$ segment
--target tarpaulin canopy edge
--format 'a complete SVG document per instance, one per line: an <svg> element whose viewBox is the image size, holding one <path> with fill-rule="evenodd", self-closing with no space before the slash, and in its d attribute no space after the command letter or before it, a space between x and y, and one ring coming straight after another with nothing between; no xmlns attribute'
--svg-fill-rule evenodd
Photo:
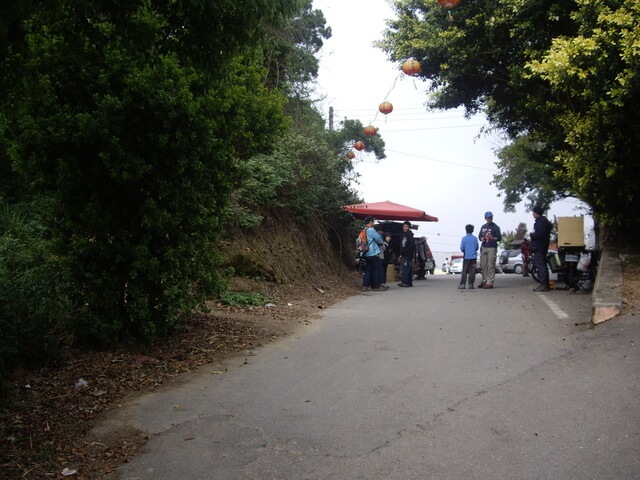
<svg viewBox="0 0 640 480"><path fill-rule="evenodd" d="M429 215L425 212L414 208L391 202L387 201L383 202L376 202L346 205L341 208L353 214L355 218L362 219L371 216L378 220L420 221L429 222L438 222L438 218L434 216Z"/></svg>

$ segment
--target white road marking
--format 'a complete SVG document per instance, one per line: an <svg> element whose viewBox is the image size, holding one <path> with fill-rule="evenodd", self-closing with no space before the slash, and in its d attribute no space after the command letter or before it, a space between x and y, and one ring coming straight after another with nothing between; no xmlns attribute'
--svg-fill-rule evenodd
<svg viewBox="0 0 640 480"><path fill-rule="evenodd" d="M548 296L543 293L538 293L539 296L555 314L559 319L569 318L569 315L565 312L554 302L548 298Z"/></svg>

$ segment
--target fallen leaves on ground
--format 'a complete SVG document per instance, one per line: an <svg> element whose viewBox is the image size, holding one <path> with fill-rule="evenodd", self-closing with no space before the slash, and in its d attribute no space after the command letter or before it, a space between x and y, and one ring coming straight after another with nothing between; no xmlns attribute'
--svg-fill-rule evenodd
<svg viewBox="0 0 640 480"><path fill-rule="evenodd" d="M297 330L317 318L322 309L357 292L357 280L353 278L325 278L321 286L300 283L286 286L270 285L269 296L275 301L269 306L248 308L212 305L211 314L195 316L188 321L182 332L152 346L125 346L103 352L72 350L62 367L43 369L36 372L17 371L8 398L3 399L0 415L0 478L13 479L70 478L79 479L108 479L116 467L138 453L148 439L145 433L124 427L106 441L97 442L90 439L87 434L108 413L126 399L164 387L185 374L194 372L204 365L216 363L216 371L224 371L224 359L239 352L256 348Z"/></svg>

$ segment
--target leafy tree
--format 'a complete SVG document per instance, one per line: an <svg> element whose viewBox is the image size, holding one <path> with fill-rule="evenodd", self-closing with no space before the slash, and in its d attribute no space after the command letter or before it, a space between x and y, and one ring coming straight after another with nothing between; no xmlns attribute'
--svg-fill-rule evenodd
<svg viewBox="0 0 640 480"><path fill-rule="evenodd" d="M627 215L630 205L635 212L640 206L629 173L637 170L637 157L632 155L630 145L638 133L638 88L637 73L638 3L619 0L558 2L553 0L495 0L483 2L461 2L453 11L453 22L436 3L419 0L395 0L393 4L399 18L390 21L380 46L395 62L412 56L422 63L421 76L429 81L429 104L434 108L453 108L463 105L469 114L483 110L493 127L505 132L512 143L499 152L499 173L494 181L505 193L505 207L510 209L525 196L532 202L547 204L555 198L573 195L589 203L595 216L615 227L639 225L640 221Z"/></svg>
<svg viewBox="0 0 640 480"><path fill-rule="evenodd" d="M336 143L335 136L340 134L344 138L349 135L345 132L328 132L324 130L324 119L313 109L312 105L308 104L304 108L303 121L296 124L295 128L278 140L274 153L257 156L250 159L241 166L244 180L242 187L234 194L235 201L231 217L242 227L253 227L259 225L266 214L271 213L279 216L285 211L299 223L304 224L312 217L317 217L331 223L335 221L335 213L340 211L341 206L352 202L354 197L349 184L353 178L353 166L345 155L346 149L343 143Z"/></svg>
<svg viewBox="0 0 640 480"><path fill-rule="evenodd" d="M393 2L398 18L390 22L384 38L379 44L392 60L399 61L410 57L417 58L422 64L421 76L428 80L429 106L435 109L464 107L468 115L483 111L494 128L505 132L508 138L519 143L516 147L500 152L500 172L495 180L497 186L505 191L505 210L513 211L515 205L527 194L532 204L547 198L553 199L573 194L568 178L562 175L546 176L543 171L555 171L560 167L553 159L553 148L563 142L558 124L553 115L555 107L550 89L541 79L533 78L525 67L527 61L542 54L555 36L572 28L569 18L570 3L545 0L462 2L453 10L453 22L436 2L410 0ZM524 167L518 163L524 159L530 165ZM507 169L516 163L519 168Z"/></svg>
<svg viewBox="0 0 640 480"><path fill-rule="evenodd" d="M368 136L364 135L364 127L359 120L352 120L346 119L340 123L340 128L334 131L329 133L331 137L331 142L335 149L340 149L345 155L348 150L353 150L355 142L360 141L364 143L365 147L364 151L374 154L376 159L381 160L387 157L384 150L385 145L384 141L380 135Z"/></svg>
<svg viewBox="0 0 640 480"><path fill-rule="evenodd" d="M46 197L51 213L45 220L57 255L69 274L69 292L76 310L74 330L80 338L109 343L127 335L150 339L173 328L183 315L191 313L217 287L215 244L223 210L238 179L238 162L259 152L267 152L288 123L282 114L283 98L263 86L264 71L243 61L264 36L264 26L277 23L296 12L297 0L243 1L109 2L79 0L68 2L21 2L11 26L4 25L2 76L1 160L28 189L23 196Z"/></svg>
<svg viewBox="0 0 640 480"><path fill-rule="evenodd" d="M533 77L541 78L549 83L562 110L557 116L566 143L565 147L557 151L555 160L564 167L561 173L566 174L579 197L591 205L606 224L626 227L640 228L640 216L631 214L640 204L640 198L634 177L640 168L640 160L636 152L637 140L640 136L640 122L637 114L640 104L640 6L637 2L577 0L578 9L572 16L578 28L577 34L572 36L564 35L555 38L551 47L541 59L531 61L528 65Z"/></svg>
<svg viewBox="0 0 640 480"><path fill-rule="evenodd" d="M520 241L526 239L528 229L526 223L522 222L518 224L518 225L515 231L506 231L502 232L502 239L500 243L503 247L506 247L515 241Z"/></svg>
<svg viewBox="0 0 640 480"><path fill-rule="evenodd" d="M230 219L239 227L251 228L260 225L267 216L290 219L304 225L307 232L310 219L319 220L331 231L348 230L352 219L344 215L341 206L356 201L356 197L350 186L355 177L352 164L346 155L358 138L366 142L367 148L379 158L384 158L384 143L379 135L372 138L364 137L362 124L357 121L346 121L335 131L325 131L325 122L309 98L317 72L317 60L313 55L323 46L323 40L331 36L321 12L311 9L311 2L305 2L301 11L283 28L270 33L271 37L264 47L264 60L268 66L266 84L281 89L289 98L284 110L292 120L291 130L279 139L272 153L256 156L241 165L243 185L234 192Z"/></svg>
<svg viewBox="0 0 640 480"><path fill-rule="evenodd" d="M281 90L290 96L308 97L308 86L316 79L318 74L319 62L315 55L319 52L323 45L325 40L331 37L331 30L327 25L322 11L312 9L312 0L304 0L302 7L295 17L285 24L276 29L269 29L264 50L264 62L268 70L267 79L267 85Z"/></svg>
<svg viewBox="0 0 640 480"><path fill-rule="evenodd" d="M574 193L569 189L568 177L557 174L558 166L555 162L549 162L548 159L553 156L553 151L545 141L535 139L536 135L531 134L518 136L509 144L499 150L497 154L499 160L497 164L499 171L494 177L494 183L503 192L505 211L515 211L515 206L525 198L530 209L537 204L548 206L556 199L570 196Z"/></svg>

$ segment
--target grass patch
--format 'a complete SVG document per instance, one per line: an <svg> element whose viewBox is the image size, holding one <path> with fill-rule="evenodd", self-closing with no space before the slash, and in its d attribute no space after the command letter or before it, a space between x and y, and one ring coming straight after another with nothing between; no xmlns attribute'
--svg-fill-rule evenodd
<svg viewBox="0 0 640 480"><path fill-rule="evenodd" d="M265 294L258 292L226 292L221 294L219 299L222 304L232 306L261 306L266 304L271 301Z"/></svg>

